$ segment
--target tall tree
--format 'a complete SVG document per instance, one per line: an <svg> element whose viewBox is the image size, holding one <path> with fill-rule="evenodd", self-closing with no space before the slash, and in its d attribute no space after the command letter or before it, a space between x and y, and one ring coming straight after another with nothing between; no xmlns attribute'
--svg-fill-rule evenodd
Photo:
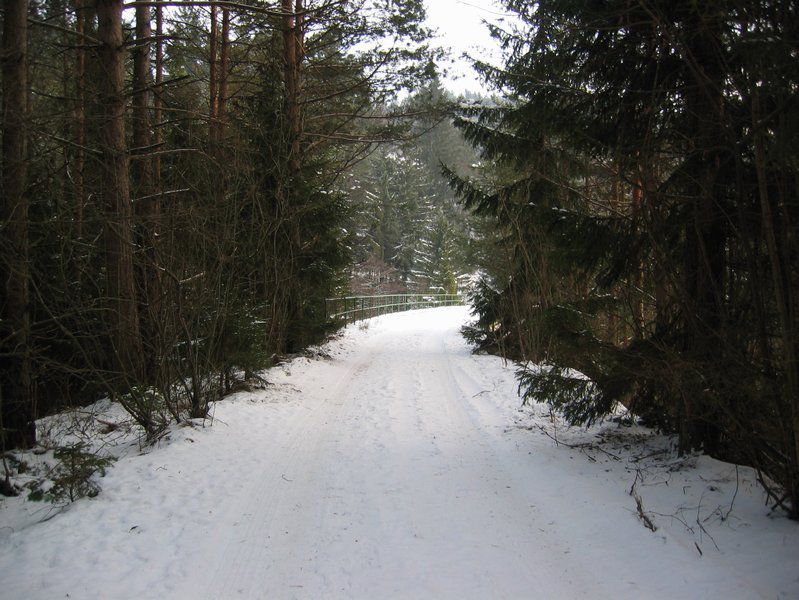
<svg viewBox="0 0 799 600"><path fill-rule="evenodd" d="M382 111L387 97L429 75L413 58L425 56L422 1L318 0L245 4L188 1L166 11L167 2L123 4L116 0L60 0L33 7L40 13L28 39L31 93L11 97L27 85L13 81L16 52L4 52L4 179L2 253L3 286L30 282L30 298L14 303L27 293L3 293L3 380L19 386L20 360L31 357L44 413L65 402L86 402L110 391L151 435L170 418L204 415L210 401L229 390L234 377L255 371L281 352L296 350L325 333L324 298L344 280L350 237L344 229L348 190L340 183L348 169L375 145L402 133L401 114ZM25 21L12 9L7 11L5 45L16 44ZM121 11L127 7L137 22L132 36L124 32ZM9 106L25 103L33 118L24 123ZM17 188L33 201L9 209ZM24 229L32 238L16 247L12 243ZM28 153L11 142L28 138ZM11 312L26 325L12 328ZM209 37L208 8L214 13ZM13 162L14 152L28 160ZM155 9L155 37L150 22Z"/></svg>
<svg viewBox="0 0 799 600"><path fill-rule="evenodd" d="M2 257L0 267L4 297L2 308L3 325L0 331L3 371L0 381L0 412L2 441L6 447L32 444L35 440L35 406L31 375L30 350L29 273L29 200L27 194L27 145L28 125L27 41L28 0L5 0L4 15L2 67L3 86L2 183Z"/></svg>
<svg viewBox="0 0 799 600"><path fill-rule="evenodd" d="M143 353L135 285L134 266L133 211L130 192L128 169L129 163L125 132L125 52L122 28L122 0L96 0L99 47L97 58L103 76L99 86L100 101L102 108L100 127L100 147L103 154L102 166L101 193L104 210L104 230L107 277L108 318L114 367L120 375L132 382L138 381L142 374Z"/></svg>
<svg viewBox="0 0 799 600"><path fill-rule="evenodd" d="M155 174L156 162L152 154L159 150L154 141L152 120L153 108L153 83L151 63L152 11L149 5L136 6L135 43L133 52L132 137L134 154L131 168L132 192L135 197L134 212L137 218L135 241L140 249L138 260L139 265L141 310L139 315L143 340L147 340L149 347L144 364L148 380L154 381L157 376L157 357L164 353L160 343L159 326L162 298L161 273L158 267L157 249L161 202Z"/></svg>
<svg viewBox="0 0 799 600"><path fill-rule="evenodd" d="M76 90L74 123L75 127L74 189L75 205L75 233L78 240L83 236L84 214L87 201L84 177L86 138L86 57L87 53L85 48L87 44L86 31L90 12L87 0L75 0L75 28L78 47L75 56L75 74Z"/></svg>
<svg viewBox="0 0 799 600"><path fill-rule="evenodd" d="M458 177L451 178L467 206L493 216L503 230L509 266L477 302L484 316L485 336L503 339L505 350L519 359L545 361L550 369L522 372L522 387L528 399L545 397L574 423L590 423L622 403L634 413L677 433L682 452L697 447L715 455L752 464L779 483L774 489L763 479L774 501L799 519L799 433L796 429L796 308L793 302L799 279L788 258L797 255L796 237L790 234L797 217L795 127L799 107L788 98L798 82L790 47L797 34L792 3L650 2L571 3L562 0L505 2L528 25L525 32L494 31L510 51L503 70L480 65L487 78L509 94L506 103L462 110L459 125L495 167L487 189ZM768 112L757 106L767 96Z"/></svg>

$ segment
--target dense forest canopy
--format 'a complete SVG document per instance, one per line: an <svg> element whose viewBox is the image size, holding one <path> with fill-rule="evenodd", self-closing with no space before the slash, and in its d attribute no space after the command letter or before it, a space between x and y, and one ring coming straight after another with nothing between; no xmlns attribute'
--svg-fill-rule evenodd
<svg viewBox="0 0 799 600"><path fill-rule="evenodd" d="M261 3L196 2L46 1L5 2L3 48L3 222L0 261L4 285L2 327L2 428L5 447L33 442L35 418L60 407L111 395L120 401L151 435L172 419L205 415L208 404L281 354L296 351L327 332L323 299L346 289L356 244L348 228L355 215L345 182L377 146L410 140L426 107L404 108L396 99L433 82L438 51L429 47L422 0L289 0Z"/></svg>
<svg viewBox="0 0 799 600"><path fill-rule="evenodd" d="M493 348L520 361L520 388L527 400L547 400L573 423L590 423L611 414L620 403L647 422L678 434L682 451L700 448L713 455L756 466L774 503L799 516L799 370L797 356L799 260L796 231L799 208L798 148L799 26L795 1L748 2L507 0L504 6L519 17L518 27L493 32L508 54L503 68L479 67L505 99L499 106L463 109L457 124L482 153L490 170L482 184L451 172L451 180L468 206L495 219L505 257L482 282L473 300L480 320L467 334L483 348Z"/></svg>
<svg viewBox="0 0 799 600"><path fill-rule="evenodd" d="M681 452L697 449L756 467L774 505L799 516L799 389L797 284L799 20L795 1L504 0L507 27L490 26L505 56L504 65L475 64L494 96L455 99L442 86L422 0L286 0L261 2L74 0L4 0L2 70L2 162L0 427L4 449L34 443L36 417L106 395L119 400L149 436L176 420L205 416L209 405L282 355L298 351L329 332L323 300L341 293L454 292L480 274L471 299L478 320L464 332L478 347L518 360L520 389L526 401L546 401L576 424L589 424L625 407L629 416L678 435Z"/></svg>

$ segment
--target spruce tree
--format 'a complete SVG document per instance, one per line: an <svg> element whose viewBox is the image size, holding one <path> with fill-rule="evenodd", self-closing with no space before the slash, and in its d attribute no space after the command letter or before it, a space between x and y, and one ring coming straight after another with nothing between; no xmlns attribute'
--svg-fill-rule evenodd
<svg viewBox="0 0 799 600"><path fill-rule="evenodd" d="M695 448L762 468L785 492L773 491L775 501L799 516L799 466L796 346L796 261L796 237L789 233L797 215L794 154L796 103L787 99L798 78L788 49L797 32L790 4L661 2L643 4L508 0L505 7L518 14L524 26L515 31L493 31L509 51L503 69L479 65L487 79L508 96L504 104L461 109L458 124L494 169L486 186L450 171L451 182L468 208L494 217L502 230L507 265L477 302L485 338L501 339L503 350L516 358L544 363L542 368L522 369L520 376L525 398L548 400L575 423L589 423L608 414L619 403L650 422L678 433L682 451Z"/></svg>

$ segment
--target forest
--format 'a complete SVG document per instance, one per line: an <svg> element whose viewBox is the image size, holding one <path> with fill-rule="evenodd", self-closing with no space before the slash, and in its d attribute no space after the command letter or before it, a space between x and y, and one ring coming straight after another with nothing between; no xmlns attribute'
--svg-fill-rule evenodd
<svg viewBox="0 0 799 600"><path fill-rule="evenodd" d="M4 282L3 311L2 425L5 448L34 442L34 418L108 394L121 402L146 432L155 433L169 421L205 415L210 402L230 391L239 379L326 334L324 298L346 287L357 246L373 254L367 242L357 244L356 233L403 226L388 215L375 229L354 207L367 210L351 190L370 190L369 176L380 179L374 151L391 145L397 158L402 144L432 130L442 120L432 96L437 86L420 2L283 2L279 3L151 2L11 2L4 9L2 278ZM403 264L405 283L414 264L430 254L418 240L433 244L434 230L420 234L421 222L413 231L415 246L384 235L376 243L391 246L390 256L377 257ZM437 264L416 268L418 278L444 264L453 236L438 231ZM422 90L412 102L398 103L396 94L412 86ZM428 172L438 168L428 156Z"/></svg>
<svg viewBox="0 0 799 600"><path fill-rule="evenodd" d="M144 1L138 0L3 0L0 274L3 284L0 329L0 426L3 450L34 444L36 418L107 396L119 402L148 436L172 423L207 415L210 404L246 383L256 372L330 334L323 301L334 295L468 290L476 319L463 333L481 351L499 354L517 363L519 390L524 402L547 402L573 424L588 425L626 408L628 417L677 436L680 452L698 451L755 468L772 505L799 519L799 246L799 14L791 0L502 0L513 20L491 28L504 64L475 63L492 96L454 96L443 87L422 0Z"/></svg>

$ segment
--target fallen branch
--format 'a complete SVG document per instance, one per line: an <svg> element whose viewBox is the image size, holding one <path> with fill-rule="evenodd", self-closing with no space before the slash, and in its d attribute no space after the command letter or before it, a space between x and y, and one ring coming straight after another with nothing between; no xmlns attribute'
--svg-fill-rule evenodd
<svg viewBox="0 0 799 600"><path fill-rule="evenodd" d="M586 443L574 444L569 444L559 440L548 432L542 425L538 424L535 426L544 434L555 442L558 446L562 445L572 449L579 450L587 456L589 455L584 451L587 449L595 450L605 454L615 461L620 461L621 457L605 450L597 444ZM597 461L589 456L593 463ZM533 429L530 427L526 427L526 429Z"/></svg>
<svg viewBox="0 0 799 600"><path fill-rule="evenodd" d="M739 488L740 481L739 478L739 469L738 465L735 466L736 474L736 487L729 508L726 513L722 517L722 521L726 521L730 515L733 509L734 503L736 499Z"/></svg>
<svg viewBox="0 0 799 600"><path fill-rule="evenodd" d="M635 499L638 516L645 526L653 532L657 531L657 528L653 521L645 511L644 508L641 496L637 492L635 488L640 475L640 471L636 470L636 476L628 494Z"/></svg>

